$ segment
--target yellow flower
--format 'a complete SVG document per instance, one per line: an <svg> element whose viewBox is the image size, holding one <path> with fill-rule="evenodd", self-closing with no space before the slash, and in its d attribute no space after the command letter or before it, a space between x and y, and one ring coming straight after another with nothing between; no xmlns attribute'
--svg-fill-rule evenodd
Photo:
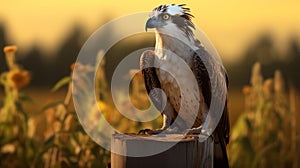
<svg viewBox="0 0 300 168"><path fill-rule="evenodd" d="M101 113L109 112L109 108L104 102L100 101L98 101L97 104L101 111Z"/></svg>
<svg viewBox="0 0 300 168"><path fill-rule="evenodd" d="M13 45L12 46L8 46L4 47L3 51L5 51L3 52L7 54L10 53L15 53L17 51L17 47Z"/></svg>
<svg viewBox="0 0 300 168"><path fill-rule="evenodd" d="M17 51L17 47L15 46L5 46L3 50L6 56L6 61L8 66L10 70L14 69L18 66L15 63L15 52Z"/></svg>
<svg viewBox="0 0 300 168"><path fill-rule="evenodd" d="M14 87L19 89L20 88L24 87L25 86L30 82L31 78L29 72L25 70L15 69L14 69L10 71L9 72L7 75L7 79L9 84Z"/></svg>
<svg viewBox="0 0 300 168"><path fill-rule="evenodd" d="M97 104L97 105L99 109L99 111L97 108L96 112L97 110L97 113L94 113L94 117L97 119L98 119L102 116L103 118L104 116L106 120L109 121L111 120L111 115L110 113L112 112L112 108L109 106L110 105L102 101L98 101Z"/></svg>
<svg viewBox="0 0 300 168"><path fill-rule="evenodd" d="M248 95L251 94L251 87L248 85L247 85L243 87L243 91L244 95Z"/></svg>

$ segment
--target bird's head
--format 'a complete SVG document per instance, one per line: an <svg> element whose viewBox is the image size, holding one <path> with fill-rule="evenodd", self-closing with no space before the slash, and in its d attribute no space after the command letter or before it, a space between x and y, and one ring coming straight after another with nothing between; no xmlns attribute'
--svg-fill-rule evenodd
<svg viewBox="0 0 300 168"><path fill-rule="evenodd" d="M155 28L158 32L163 32L161 33L167 32L171 32L176 30L180 30L181 31L189 38L194 35L193 34L192 29L196 29L193 23L192 24L191 19L193 16L189 13L190 9L185 7L185 4L179 5L172 4L170 5L161 5L155 8L150 15L150 17L147 21L145 27L146 31L151 28Z"/></svg>

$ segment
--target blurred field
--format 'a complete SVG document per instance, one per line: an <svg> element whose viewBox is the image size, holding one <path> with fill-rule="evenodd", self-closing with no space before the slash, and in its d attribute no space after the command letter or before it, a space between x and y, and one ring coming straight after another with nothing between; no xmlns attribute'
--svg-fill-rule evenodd
<svg viewBox="0 0 300 168"><path fill-rule="evenodd" d="M95 30L108 21L127 14L145 11L149 11L161 3L173 3L173 1L121 1L117 3L108 1L86 1L82 2L60 1L43 2L35 0L28 1L4 1L0 8L0 151L0 167L105 167L109 165L110 153L97 144L86 134L78 120L74 108L71 95L70 81L72 72L70 65L75 62L78 54L84 43ZM231 126L231 139L228 148L231 167L285 167L300 168L300 42L299 1L276 2L272 1L199 1L194 0L186 2L194 15L193 22L206 33L220 53L229 76L230 81L229 96L229 111ZM98 97L98 102L91 105L86 97L82 97L92 109L100 106L102 113L95 110L88 111L88 115L84 122L92 130L92 134L106 134L102 124L104 118L121 132L135 132L145 128L159 128L161 124L161 118L157 118L152 122L134 122L121 115L115 107L110 94L110 85L112 74L116 67L125 56L139 49L154 46L155 38L150 32L124 38L109 49L105 56L105 64L100 66L96 86ZM142 80L138 77L132 81L131 89L131 96L129 101L120 91L119 97L125 99L119 103L127 111L132 112L131 103L140 109L144 109L150 105ZM281 92L275 89L274 73L280 69L285 86ZM16 50L14 46L2 53L2 48L10 44L17 44L20 49L14 56ZM260 72L254 75L251 69L258 61L261 65ZM105 40L109 41L112 34L121 27L116 27L108 31ZM82 88L80 94L85 95L84 87L89 81L77 81ZM61 84L55 92L51 91L56 82ZM86 75L86 65L80 65L83 70L82 75ZM291 103L291 94L295 94L295 104ZM258 83L253 82L252 77L258 75ZM138 65L139 54L135 59ZM278 92L283 93L279 99ZM296 87L294 92L291 86ZM55 10L57 15L52 15Z"/></svg>
<svg viewBox="0 0 300 168"><path fill-rule="evenodd" d="M13 46L6 50L8 70L1 73L1 81L2 88L0 98L0 111L1 115L0 122L0 167L104 167L109 164L110 152L92 141L91 136L96 139L107 138L108 129L103 125L104 118L118 131L124 133L135 133L142 129L149 128L160 128L162 123L160 116L151 122L135 122L122 115L116 108L111 95L109 83L106 77L104 62L98 67L96 78L96 92L98 99L96 103L90 99L89 87L93 81L86 77L90 71L92 65L72 64L69 75L59 80L54 87L34 87L30 85L30 74L15 61L14 54L17 48ZM300 146L299 139L299 112L299 93L291 87L285 87L286 83L280 71L276 70L267 78L261 73L261 64L255 63L252 68L249 83L241 89L230 89L229 96L229 110L232 128L229 149L230 162L232 167L273 167L277 165L296 168L298 163ZM134 113L131 103L139 109L144 109L150 105L143 82L143 78L139 73L131 80L129 101L124 93L119 91L118 98L122 101L118 102L127 112ZM77 106L85 113L80 115L81 122L79 124L72 100L72 95L80 98L81 105ZM82 125L89 129L89 135L83 130ZM77 77L72 80L72 73L76 70ZM96 109L101 108L101 112Z"/></svg>
<svg viewBox="0 0 300 168"><path fill-rule="evenodd" d="M231 126L234 126L239 117L245 110L245 97L242 92L242 88L241 90L230 90L229 93L229 106L230 120ZM297 129L300 130L300 121L297 120L300 120L300 111L299 113L300 107L300 94L299 90L296 94L296 111L297 125Z"/></svg>
<svg viewBox="0 0 300 168"><path fill-rule="evenodd" d="M49 92L50 88L25 88L23 92L28 95L32 98L33 102L26 105L25 107L32 110L28 110L29 112L32 111L31 115L39 115L42 117L48 117L43 115L45 114L41 112L37 114L38 109L42 109L44 105L54 100L63 100L66 93L66 90L59 91L55 92ZM229 107L230 121L232 126L235 124L238 118L245 110L245 98L241 90L232 90L232 88L229 92ZM297 94L297 102L300 102L299 91ZM300 129L300 120L298 123L297 121L297 127L299 131ZM297 111L299 111L300 107L300 103L297 103ZM300 113L297 113L297 119L300 119ZM0 93L2 96L3 94L0 91ZM0 97L1 100L3 98L1 97ZM134 101L133 104L135 104Z"/></svg>
<svg viewBox="0 0 300 168"><path fill-rule="evenodd" d="M235 123L239 116L244 110L245 102L244 97L241 91L242 90L230 90L229 93L229 99L228 104L230 119L231 125L233 125Z"/></svg>
<svg viewBox="0 0 300 168"><path fill-rule="evenodd" d="M243 113L245 110L245 97L242 92L242 89L239 90L239 89L234 90L230 89L229 92L229 106L230 120L232 127L236 122L241 113ZM296 95L296 102L297 119L300 119L300 112L299 114L300 107L300 103L297 102L300 102L300 92L298 91ZM300 120L298 123L297 121L297 127L299 131L300 129Z"/></svg>

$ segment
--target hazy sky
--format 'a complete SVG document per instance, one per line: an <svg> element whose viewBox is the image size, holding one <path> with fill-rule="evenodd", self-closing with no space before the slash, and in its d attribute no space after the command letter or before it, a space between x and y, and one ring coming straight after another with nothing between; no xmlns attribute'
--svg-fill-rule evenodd
<svg viewBox="0 0 300 168"><path fill-rule="evenodd" d="M195 16L194 23L205 32L214 44L219 52L227 56L223 59L232 60L237 58L233 56L240 54L245 46L256 39L258 33L269 32L276 37L277 45L281 46L286 43L286 39L295 35L300 38L300 0L288 0L284 1L274 0L258 0L246 1L229 0L223 1L201 0L185 0L175 1L149 0L145 1L137 0L130 0L126 1L116 0L42 0L0 0L0 21L4 22L10 37L16 44L22 48L30 47L34 42L46 49L54 49L66 35L67 31L71 29L75 22L83 24L90 33L97 29L99 24L108 18L112 19L137 12L150 11L155 7L161 4L177 3L178 4L185 3L190 7L193 15Z"/></svg>

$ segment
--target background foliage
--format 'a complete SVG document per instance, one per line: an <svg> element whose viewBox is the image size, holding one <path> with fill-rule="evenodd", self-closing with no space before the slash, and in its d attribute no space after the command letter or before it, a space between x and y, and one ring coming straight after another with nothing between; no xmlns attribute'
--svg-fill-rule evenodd
<svg viewBox="0 0 300 168"><path fill-rule="evenodd" d="M0 56L1 89L0 94L0 167L36 167L40 166L51 167L104 167L108 164L110 153L97 145L85 134L76 117L70 96L70 87L71 71L69 67L76 59L77 54L85 38L80 35L84 32L77 24L50 59L45 59L47 54L42 52L38 46L34 46L27 52L19 52L13 59L1 51ZM230 160L232 167L300 167L296 160L300 160L299 150L299 119L299 101L298 92L300 84L298 75L300 59L300 48L299 41L295 38L291 38L287 44L287 50L280 52L274 45L274 40L270 34L262 34L246 48L240 61L225 65L230 77L229 104L232 129L232 136L229 147ZM137 49L154 45L154 36L134 36L123 40L111 48L105 56L106 64L101 65L98 71L97 87L99 100L96 106L101 108L106 119L122 132L135 132L143 128L160 127L161 119L146 123L137 123L124 118L115 108L110 95L110 82L113 71L123 57ZM131 102L139 108L143 109L150 105L140 76L136 75L132 81L131 90ZM4 25L0 25L0 47L10 43ZM50 91L52 86L59 96L51 96L43 101L39 100L47 93L55 94ZM96 122L90 126L97 128L96 131L101 131L101 124ZM91 113L91 119L99 119L99 114ZM88 65L76 65L83 67L83 73L87 73ZM128 101L124 101L122 106L127 107Z"/></svg>

